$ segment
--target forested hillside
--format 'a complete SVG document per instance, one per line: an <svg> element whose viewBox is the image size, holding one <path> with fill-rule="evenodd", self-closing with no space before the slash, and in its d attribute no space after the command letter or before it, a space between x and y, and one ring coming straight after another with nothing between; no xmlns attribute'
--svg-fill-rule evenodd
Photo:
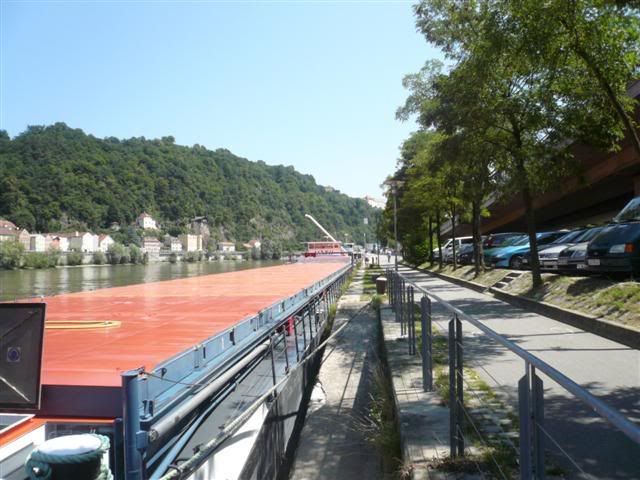
<svg viewBox="0 0 640 480"><path fill-rule="evenodd" d="M363 217L371 219L377 214L363 199L356 199L316 184L313 176L300 174L292 167L272 166L238 157L224 149L212 151L198 145L190 147L176 145L172 136L159 139L134 138L122 140L113 137L100 139L60 123L46 127L30 127L22 134L12 139L4 131L0 131L0 215L31 231L54 231L85 226L94 230L104 229L113 222L128 225L144 210L159 220L165 230L184 231L193 216L207 216L214 238L241 241L256 237L269 238L290 245L295 242L321 238L318 229L303 217L306 212L314 215L330 232L362 242L364 232L371 240L373 232L372 225L363 226Z"/></svg>

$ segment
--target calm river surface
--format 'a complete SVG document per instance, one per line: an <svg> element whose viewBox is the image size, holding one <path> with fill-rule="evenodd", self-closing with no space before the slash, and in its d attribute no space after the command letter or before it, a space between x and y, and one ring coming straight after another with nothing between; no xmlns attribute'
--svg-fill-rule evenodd
<svg viewBox="0 0 640 480"><path fill-rule="evenodd" d="M180 278L248 269L281 264L279 261L216 261L191 263L181 262L174 264L166 262L161 262L144 265L90 266L67 267L39 270L18 270L12 271L0 270L0 301L43 296L49 296L72 292L87 291L105 288Z"/></svg>

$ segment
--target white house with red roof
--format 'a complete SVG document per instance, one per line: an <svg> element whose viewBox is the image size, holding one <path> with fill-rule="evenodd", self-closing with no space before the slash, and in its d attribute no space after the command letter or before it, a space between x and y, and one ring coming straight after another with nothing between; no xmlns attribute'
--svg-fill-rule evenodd
<svg viewBox="0 0 640 480"><path fill-rule="evenodd" d="M157 222L147 213L143 212L137 217L136 222L137 226L143 229L148 230L146 229L153 230L157 230L158 228Z"/></svg>

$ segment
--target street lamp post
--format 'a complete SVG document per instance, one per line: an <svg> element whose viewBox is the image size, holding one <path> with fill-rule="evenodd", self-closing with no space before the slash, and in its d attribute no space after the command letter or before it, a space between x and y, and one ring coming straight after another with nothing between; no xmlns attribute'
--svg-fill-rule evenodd
<svg viewBox="0 0 640 480"><path fill-rule="evenodd" d="M392 193L394 200L394 237L395 245L394 249L395 257L395 271L398 272L398 246L397 223L397 190L394 185L392 188Z"/></svg>
<svg viewBox="0 0 640 480"><path fill-rule="evenodd" d="M393 195L394 205L394 225L395 257L395 271L398 272L398 244L397 221L397 198L398 188L402 186L404 182L398 180L390 179L385 182L391 189L391 194Z"/></svg>

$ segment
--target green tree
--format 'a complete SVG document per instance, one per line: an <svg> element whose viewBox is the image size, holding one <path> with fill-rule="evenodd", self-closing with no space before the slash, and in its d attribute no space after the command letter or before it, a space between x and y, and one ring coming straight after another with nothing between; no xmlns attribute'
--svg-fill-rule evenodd
<svg viewBox="0 0 640 480"><path fill-rule="evenodd" d="M116 265L122 263L123 258L126 258L127 254L126 247L119 243L112 243L108 248L106 254L107 261L112 265Z"/></svg>
<svg viewBox="0 0 640 480"><path fill-rule="evenodd" d="M19 241L4 241L0 243L0 267L7 269L20 269L24 262L25 250L24 246Z"/></svg>
<svg viewBox="0 0 640 480"><path fill-rule="evenodd" d="M445 2L441 0L425 0L416 7L417 24L428 40L441 47L455 64L448 74L429 84L434 91L425 90L428 101L421 101L419 108L419 121L426 128L440 127L450 132L461 130L492 146L495 171L500 172L499 186L503 192L520 192L525 209L531 250L531 262L534 286L541 284L538 256L533 196L555 186L575 168L566 138L586 140L593 144L613 147L620 136L623 115L611 106L616 102L587 101L591 96L573 78L579 71L564 52L570 51L579 57L576 49L554 36L556 43L544 44L542 48L532 38L537 35L544 38L545 26L532 14L537 8L544 9L546 4L530 1L514 2L482 0L474 2ZM602 35L597 38L611 47L608 51L625 52L624 58L638 58L630 50L637 31L629 35ZM599 55L600 67L604 71L610 63L620 79L636 69L637 65L625 71L612 65L619 60L607 60L606 55ZM588 16L602 8L603 3L593 0L578 15L588 24ZM615 98L622 99L625 93L623 88Z"/></svg>

